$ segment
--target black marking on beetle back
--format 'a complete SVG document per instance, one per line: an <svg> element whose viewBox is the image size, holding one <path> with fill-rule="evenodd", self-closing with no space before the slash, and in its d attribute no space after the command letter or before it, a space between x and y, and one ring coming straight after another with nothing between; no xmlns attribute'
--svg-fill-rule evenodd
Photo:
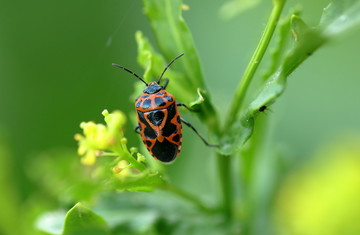
<svg viewBox="0 0 360 235"><path fill-rule="evenodd" d="M156 142L152 149L152 153L161 161L165 162L169 162L173 161L176 157L178 153L178 146L170 142L165 138L163 142L156 141Z"/></svg>
<svg viewBox="0 0 360 235"><path fill-rule="evenodd" d="M180 139L180 135L175 135L172 139L173 141L178 142Z"/></svg>
<svg viewBox="0 0 360 235"><path fill-rule="evenodd" d="M178 131L177 126L170 122L172 121L172 120L175 116L176 115L175 104L171 104L173 105L168 106L167 111L168 109L168 116L165 124L162 130L162 135L168 137L173 134L177 132Z"/></svg>
<svg viewBox="0 0 360 235"><path fill-rule="evenodd" d="M177 126L169 122L167 122L162 130L162 135L168 137L176 132L177 132Z"/></svg>
<svg viewBox="0 0 360 235"><path fill-rule="evenodd" d="M155 97L155 102L156 106L160 106L159 107L167 105L166 104L166 103L163 99L159 97Z"/></svg>
<svg viewBox="0 0 360 235"><path fill-rule="evenodd" d="M160 126L164 119L165 114L164 114L162 110L154 110L156 111L152 111L148 112L148 116L147 116L149 121L156 126Z"/></svg>
<svg viewBox="0 0 360 235"><path fill-rule="evenodd" d="M147 126L144 130L144 136L147 138L151 139L155 139L157 137L156 133L152 128Z"/></svg>
<svg viewBox="0 0 360 235"><path fill-rule="evenodd" d="M173 119L176 114L175 104L173 104L167 107L168 112L168 116L167 119L170 121Z"/></svg>
<svg viewBox="0 0 360 235"><path fill-rule="evenodd" d="M138 117L139 121L140 122L146 125L146 126L143 132L145 137L149 139L155 139L157 137L156 133L151 127L147 121L144 116L144 113L140 111L136 112L138 113ZM141 126L140 123L139 125Z"/></svg>

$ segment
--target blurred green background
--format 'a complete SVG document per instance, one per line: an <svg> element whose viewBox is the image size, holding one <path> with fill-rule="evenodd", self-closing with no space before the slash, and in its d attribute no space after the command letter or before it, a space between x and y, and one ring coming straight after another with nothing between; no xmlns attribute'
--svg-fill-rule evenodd
<svg viewBox="0 0 360 235"><path fill-rule="evenodd" d="M143 31L146 36L153 40L148 23L142 12L141 2L133 0L109 1L82 0L74 1L26 1L16 2L3 0L0 6L0 158L1 216L21 214L23 206L38 192L39 186L29 175L29 166L38 156L60 150L76 153L77 144L73 139L74 134L80 132L79 125L81 121L102 121L101 111L106 108L110 110L119 109L129 114L133 112L133 104L129 98L132 93L134 81L129 75L112 67L111 63L122 64L142 75L142 71L136 62L137 51L134 35L137 30ZM340 142L344 135L360 139L359 79L360 31L358 30L323 47L301 66L289 79L286 92L264 117L271 119L274 144L286 153L292 169L296 169L299 164L308 161L319 149L331 144ZM201 59L207 85L220 112L226 112L235 87L260 37L271 8L270 1L264 1L257 7L244 13L229 21L222 20L219 16L219 9L225 1L185 1L191 9L182 13L191 30ZM216 180L214 158L207 156L210 150L206 149L189 129L185 129L182 155L173 165L166 165L172 181L183 188L204 194L215 190L215 186L203 184L210 178ZM328 0L288 1L284 14L297 3L303 6L303 19L315 26ZM132 126L129 122L127 134L131 145L137 146L140 140L132 131ZM186 118L199 128L201 132L205 132L198 120L186 113ZM12 198L18 207L9 206L7 198ZM208 171L198 171L199 165Z"/></svg>

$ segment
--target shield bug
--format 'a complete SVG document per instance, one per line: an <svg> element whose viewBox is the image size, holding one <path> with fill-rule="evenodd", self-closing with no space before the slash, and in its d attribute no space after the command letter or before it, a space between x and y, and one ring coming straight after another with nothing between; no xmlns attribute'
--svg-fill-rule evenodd
<svg viewBox="0 0 360 235"><path fill-rule="evenodd" d="M132 74L146 85L146 87L143 92L135 101L135 108L137 115L138 124L135 128L135 131L139 133L146 148L153 157L163 162L171 162L178 156L181 150L182 140L182 123L190 127L201 139L207 146L213 147L217 147L219 146L209 144L197 131L191 124L182 118L181 118L177 107L182 106L192 111L192 110L182 103L176 103L175 97L165 90L170 80L165 79L164 85L160 85L163 75L173 62L185 54L180 54L171 61L164 69L157 81L148 83L143 79L132 71L118 64L113 64L113 66L120 68Z"/></svg>

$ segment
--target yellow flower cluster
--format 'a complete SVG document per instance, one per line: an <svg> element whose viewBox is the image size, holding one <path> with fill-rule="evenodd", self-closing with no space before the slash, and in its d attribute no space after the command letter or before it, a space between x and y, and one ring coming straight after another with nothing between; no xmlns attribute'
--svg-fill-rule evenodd
<svg viewBox="0 0 360 235"><path fill-rule="evenodd" d="M110 114L106 109L102 113L105 119L106 125L102 124L97 124L91 121L89 122L83 122L79 125L83 130L83 135L79 134L75 134L75 140L79 141L78 154L82 157L81 162L85 165L93 165L96 161L96 157L103 155L104 151L114 151L115 147L120 145L120 149L126 148L126 143L127 141L124 137L123 128L126 122L126 118L124 114L119 111L115 111Z"/></svg>

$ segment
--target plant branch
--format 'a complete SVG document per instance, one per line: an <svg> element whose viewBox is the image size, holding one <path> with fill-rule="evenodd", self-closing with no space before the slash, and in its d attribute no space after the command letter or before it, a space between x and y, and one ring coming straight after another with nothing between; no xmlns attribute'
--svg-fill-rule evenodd
<svg viewBox="0 0 360 235"><path fill-rule="evenodd" d="M123 159L127 161L134 167L140 171L145 171L147 169L146 166L136 160L127 150L127 148L124 148L123 144L121 144L121 147L119 146L114 147L113 151L119 156L122 156ZM125 151L121 150L124 149Z"/></svg>
<svg viewBox="0 0 360 235"><path fill-rule="evenodd" d="M219 177L221 186L222 198L222 209L224 210L226 218L231 218L232 214L232 187L231 176L230 159L231 161L230 156L223 155L218 153L217 155L217 159L219 172Z"/></svg>
<svg viewBox="0 0 360 235"><path fill-rule="evenodd" d="M267 24L265 28L264 32L256 49L249 63L239 84L236 90L232 104L226 120L225 125L224 131L227 131L237 118L239 112L241 111L243 102L247 91L251 81L264 55L269 44L273 34L276 27L284 5L286 0L273 0L273 8Z"/></svg>

